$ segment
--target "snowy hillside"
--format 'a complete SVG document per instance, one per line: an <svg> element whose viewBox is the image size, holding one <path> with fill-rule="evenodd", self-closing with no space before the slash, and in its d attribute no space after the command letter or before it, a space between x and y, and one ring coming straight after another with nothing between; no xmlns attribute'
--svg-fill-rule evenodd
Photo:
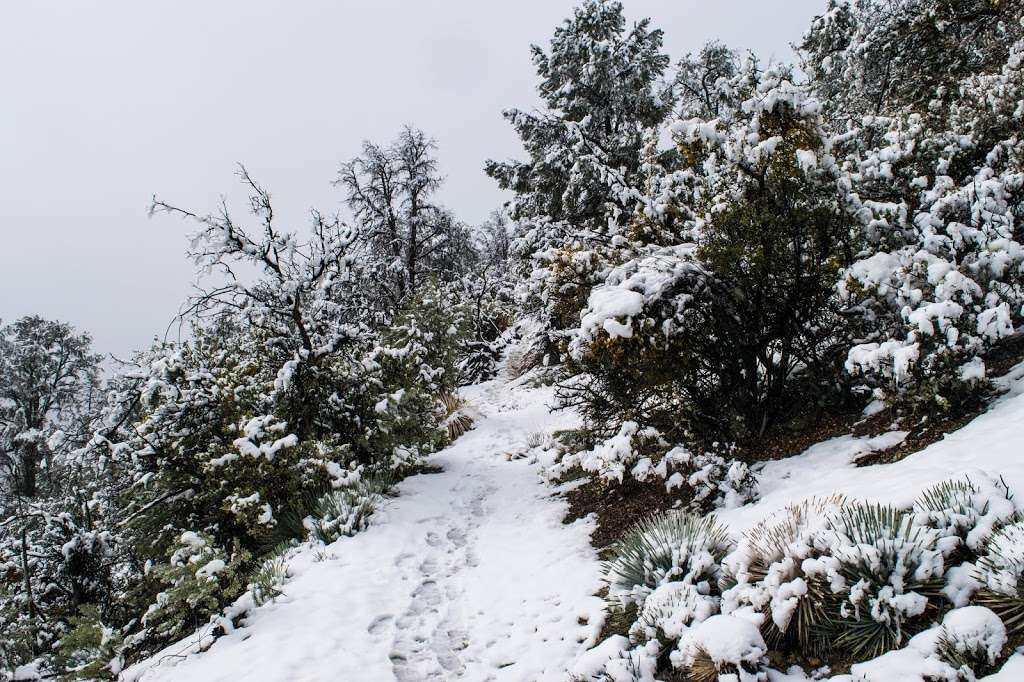
<svg viewBox="0 0 1024 682"><path fill-rule="evenodd" d="M576 425L571 413L550 413L551 390L498 379L463 390L476 414L476 427L429 461L442 471L415 476L400 483L397 496L376 513L368 531L321 548L308 544L287 555L288 577L280 597L247 615L242 627L212 642L207 628L124 672L122 679L137 682L247 679L254 682L351 680L413 682L424 680L566 681L571 675L605 674L606 661L622 655L622 638L611 638L592 650L604 620L601 568L589 540L592 522L561 523L567 507L540 474L546 457L542 435ZM1007 391L986 413L939 442L896 463L857 468L854 460L875 448L891 446L903 436L899 431L873 438L846 436L825 441L794 457L766 464L759 472L759 501L716 514L736 534L785 507L813 496L841 495L907 507L929 485L966 475L979 480L1001 475L1012 489L1024 490L1024 459L1020 458L1024 428L1024 364L998 381ZM865 677L840 676L814 679L903 680L924 669L916 652L905 656L890 655L854 669ZM1011 682L1024 672L1024 657L1012 657L1002 672L984 679ZM805 680L804 674L770 672L772 682ZM721 636L738 643L736 630L724 627Z"/></svg>

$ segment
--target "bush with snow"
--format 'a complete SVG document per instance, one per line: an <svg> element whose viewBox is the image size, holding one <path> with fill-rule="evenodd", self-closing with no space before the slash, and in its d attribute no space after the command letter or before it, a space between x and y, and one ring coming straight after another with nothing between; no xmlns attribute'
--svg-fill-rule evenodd
<svg viewBox="0 0 1024 682"><path fill-rule="evenodd" d="M316 503L311 514L303 523L313 538L326 546L343 537L349 537L365 529L369 523L370 517L382 500L384 494L391 485L391 480L388 476L370 475L364 473L354 482L325 494Z"/></svg>
<svg viewBox="0 0 1024 682"><path fill-rule="evenodd" d="M768 679L762 668L767 660L768 648L756 625L748 620L726 615L717 615L711 617L687 631L679 641L678 649L671 654L671 660L674 667L682 669L687 679L702 682L711 682L732 677L737 682L764 682Z"/></svg>
<svg viewBox="0 0 1024 682"><path fill-rule="evenodd" d="M977 578L981 585L976 601L996 612L1006 625L1011 634L1018 636L1024 632L1024 521L1015 520L998 529L986 542L981 556L977 563Z"/></svg>
<svg viewBox="0 0 1024 682"><path fill-rule="evenodd" d="M820 644L819 631L830 619L829 609L837 590L842 590L843 582L837 571L838 561L827 554L831 538L830 519L843 502L842 497L809 500L789 506L746 532L738 543L737 550L725 558L723 569L723 611L727 613L751 612L761 615L763 634L773 647L807 652L816 650Z"/></svg>
<svg viewBox="0 0 1024 682"><path fill-rule="evenodd" d="M1002 655L1002 651L1007 642L1006 626L994 612L984 606L968 606L953 610L946 614L942 622L941 633L937 641L937 652L940 658L959 670L964 671L973 676L980 676L983 672L991 669Z"/></svg>
<svg viewBox="0 0 1024 682"><path fill-rule="evenodd" d="M647 596L638 612L637 620L630 629L630 635L632 639L643 642L655 639L662 642L677 641L690 626L701 622L718 613L719 609L719 597L701 591L699 586L687 581L673 581L661 584Z"/></svg>
<svg viewBox="0 0 1024 682"><path fill-rule="evenodd" d="M942 578L945 568L938 535L934 530L915 526L911 515L895 508L874 504L856 503L843 508L831 519L836 535L835 544L828 550L835 563L825 568L825 574L842 586L837 612L828 626L834 644L848 651L857 659L878 655L895 648L924 626L929 608L928 594Z"/></svg>
<svg viewBox="0 0 1024 682"><path fill-rule="evenodd" d="M611 558L604 564L609 598L623 605L634 603L642 606L649 594L665 583L680 582L692 585L702 594L709 595L717 588L721 560L732 549L732 542L727 532L713 517L702 517L688 512L676 510L650 515L637 523L611 547Z"/></svg>

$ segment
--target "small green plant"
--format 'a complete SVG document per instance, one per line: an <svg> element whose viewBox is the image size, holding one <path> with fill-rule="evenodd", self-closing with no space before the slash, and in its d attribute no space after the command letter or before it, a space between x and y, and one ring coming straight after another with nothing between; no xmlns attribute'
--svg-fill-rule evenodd
<svg viewBox="0 0 1024 682"><path fill-rule="evenodd" d="M122 639L119 632L103 624L98 607L93 604L82 607L79 614L68 619L70 630L63 636L57 649L56 663L64 672L57 677L62 680L113 680L116 676L111 664L115 663L114 667L119 667L119 656L118 652Z"/></svg>
<svg viewBox="0 0 1024 682"><path fill-rule="evenodd" d="M280 588L288 577L287 565L282 557L278 556L265 561L253 576L249 586L252 593L255 604L259 606L271 601L282 594Z"/></svg>
<svg viewBox="0 0 1024 682"><path fill-rule="evenodd" d="M938 595L944 570L943 556L937 546L938 532L915 525L911 514L893 507L875 504L856 503L844 506L832 519L837 541L830 554L838 561L838 571L845 580L846 588L822 634L836 647L846 650L854 660L865 660L897 648L912 634L928 624L929 596Z"/></svg>
<svg viewBox="0 0 1024 682"><path fill-rule="evenodd" d="M613 558L605 563L605 573L609 588L609 596L624 601L642 602L645 596L664 582L679 581L700 585L709 590L717 586L720 562L732 547L732 542L726 530L712 517L704 517L685 511L673 510L648 516L637 523L611 549Z"/></svg>
<svg viewBox="0 0 1024 682"><path fill-rule="evenodd" d="M311 515L306 522L312 536L327 546L342 537L351 536L365 529L368 525L370 517L377 507L385 494L393 485L393 477L386 473L365 473L354 484L329 492L320 498L315 505Z"/></svg>

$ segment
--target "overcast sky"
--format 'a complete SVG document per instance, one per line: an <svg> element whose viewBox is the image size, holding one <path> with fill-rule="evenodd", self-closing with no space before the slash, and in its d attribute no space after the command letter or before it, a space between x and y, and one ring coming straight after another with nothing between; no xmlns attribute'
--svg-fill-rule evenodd
<svg viewBox="0 0 1024 682"><path fill-rule="evenodd" d="M481 170L484 159L518 155L518 142L499 113L506 107L530 108L536 101L528 44L546 44L555 26L572 11L573 0L173 0L31 0L6 3L0 23L0 249L0 317L5 321L30 313L65 320L93 334L97 351L121 354L145 346L165 328L187 293L194 271L183 255L188 225L164 215L147 220L146 211L152 194L201 213L214 208L221 194L243 215L245 194L232 176L235 162L244 162L255 177L272 191L281 224L305 230L309 207L337 210L340 194L330 185L339 161L357 154L361 140L390 141L404 123L412 123L436 138L446 183L440 198L465 221L476 224L505 199ZM824 5L824 0L625 0L630 20L649 15L666 34L666 47L674 60L712 38L755 51L764 58L789 59L790 47Z"/></svg>

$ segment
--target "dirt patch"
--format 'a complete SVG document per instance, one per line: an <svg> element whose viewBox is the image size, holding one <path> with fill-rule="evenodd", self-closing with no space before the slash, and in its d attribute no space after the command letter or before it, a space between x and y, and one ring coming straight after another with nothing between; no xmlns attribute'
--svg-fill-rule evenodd
<svg viewBox="0 0 1024 682"><path fill-rule="evenodd" d="M570 510L563 522L569 523L592 513L597 515L597 527L591 537L592 544L599 550L605 550L625 533L635 523L642 517L654 512L682 506L686 501L677 493L666 493L664 485L656 482L640 483L630 478L621 483L608 483L598 478L592 478L585 483L567 492L565 496L569 503Z"/></svg>

